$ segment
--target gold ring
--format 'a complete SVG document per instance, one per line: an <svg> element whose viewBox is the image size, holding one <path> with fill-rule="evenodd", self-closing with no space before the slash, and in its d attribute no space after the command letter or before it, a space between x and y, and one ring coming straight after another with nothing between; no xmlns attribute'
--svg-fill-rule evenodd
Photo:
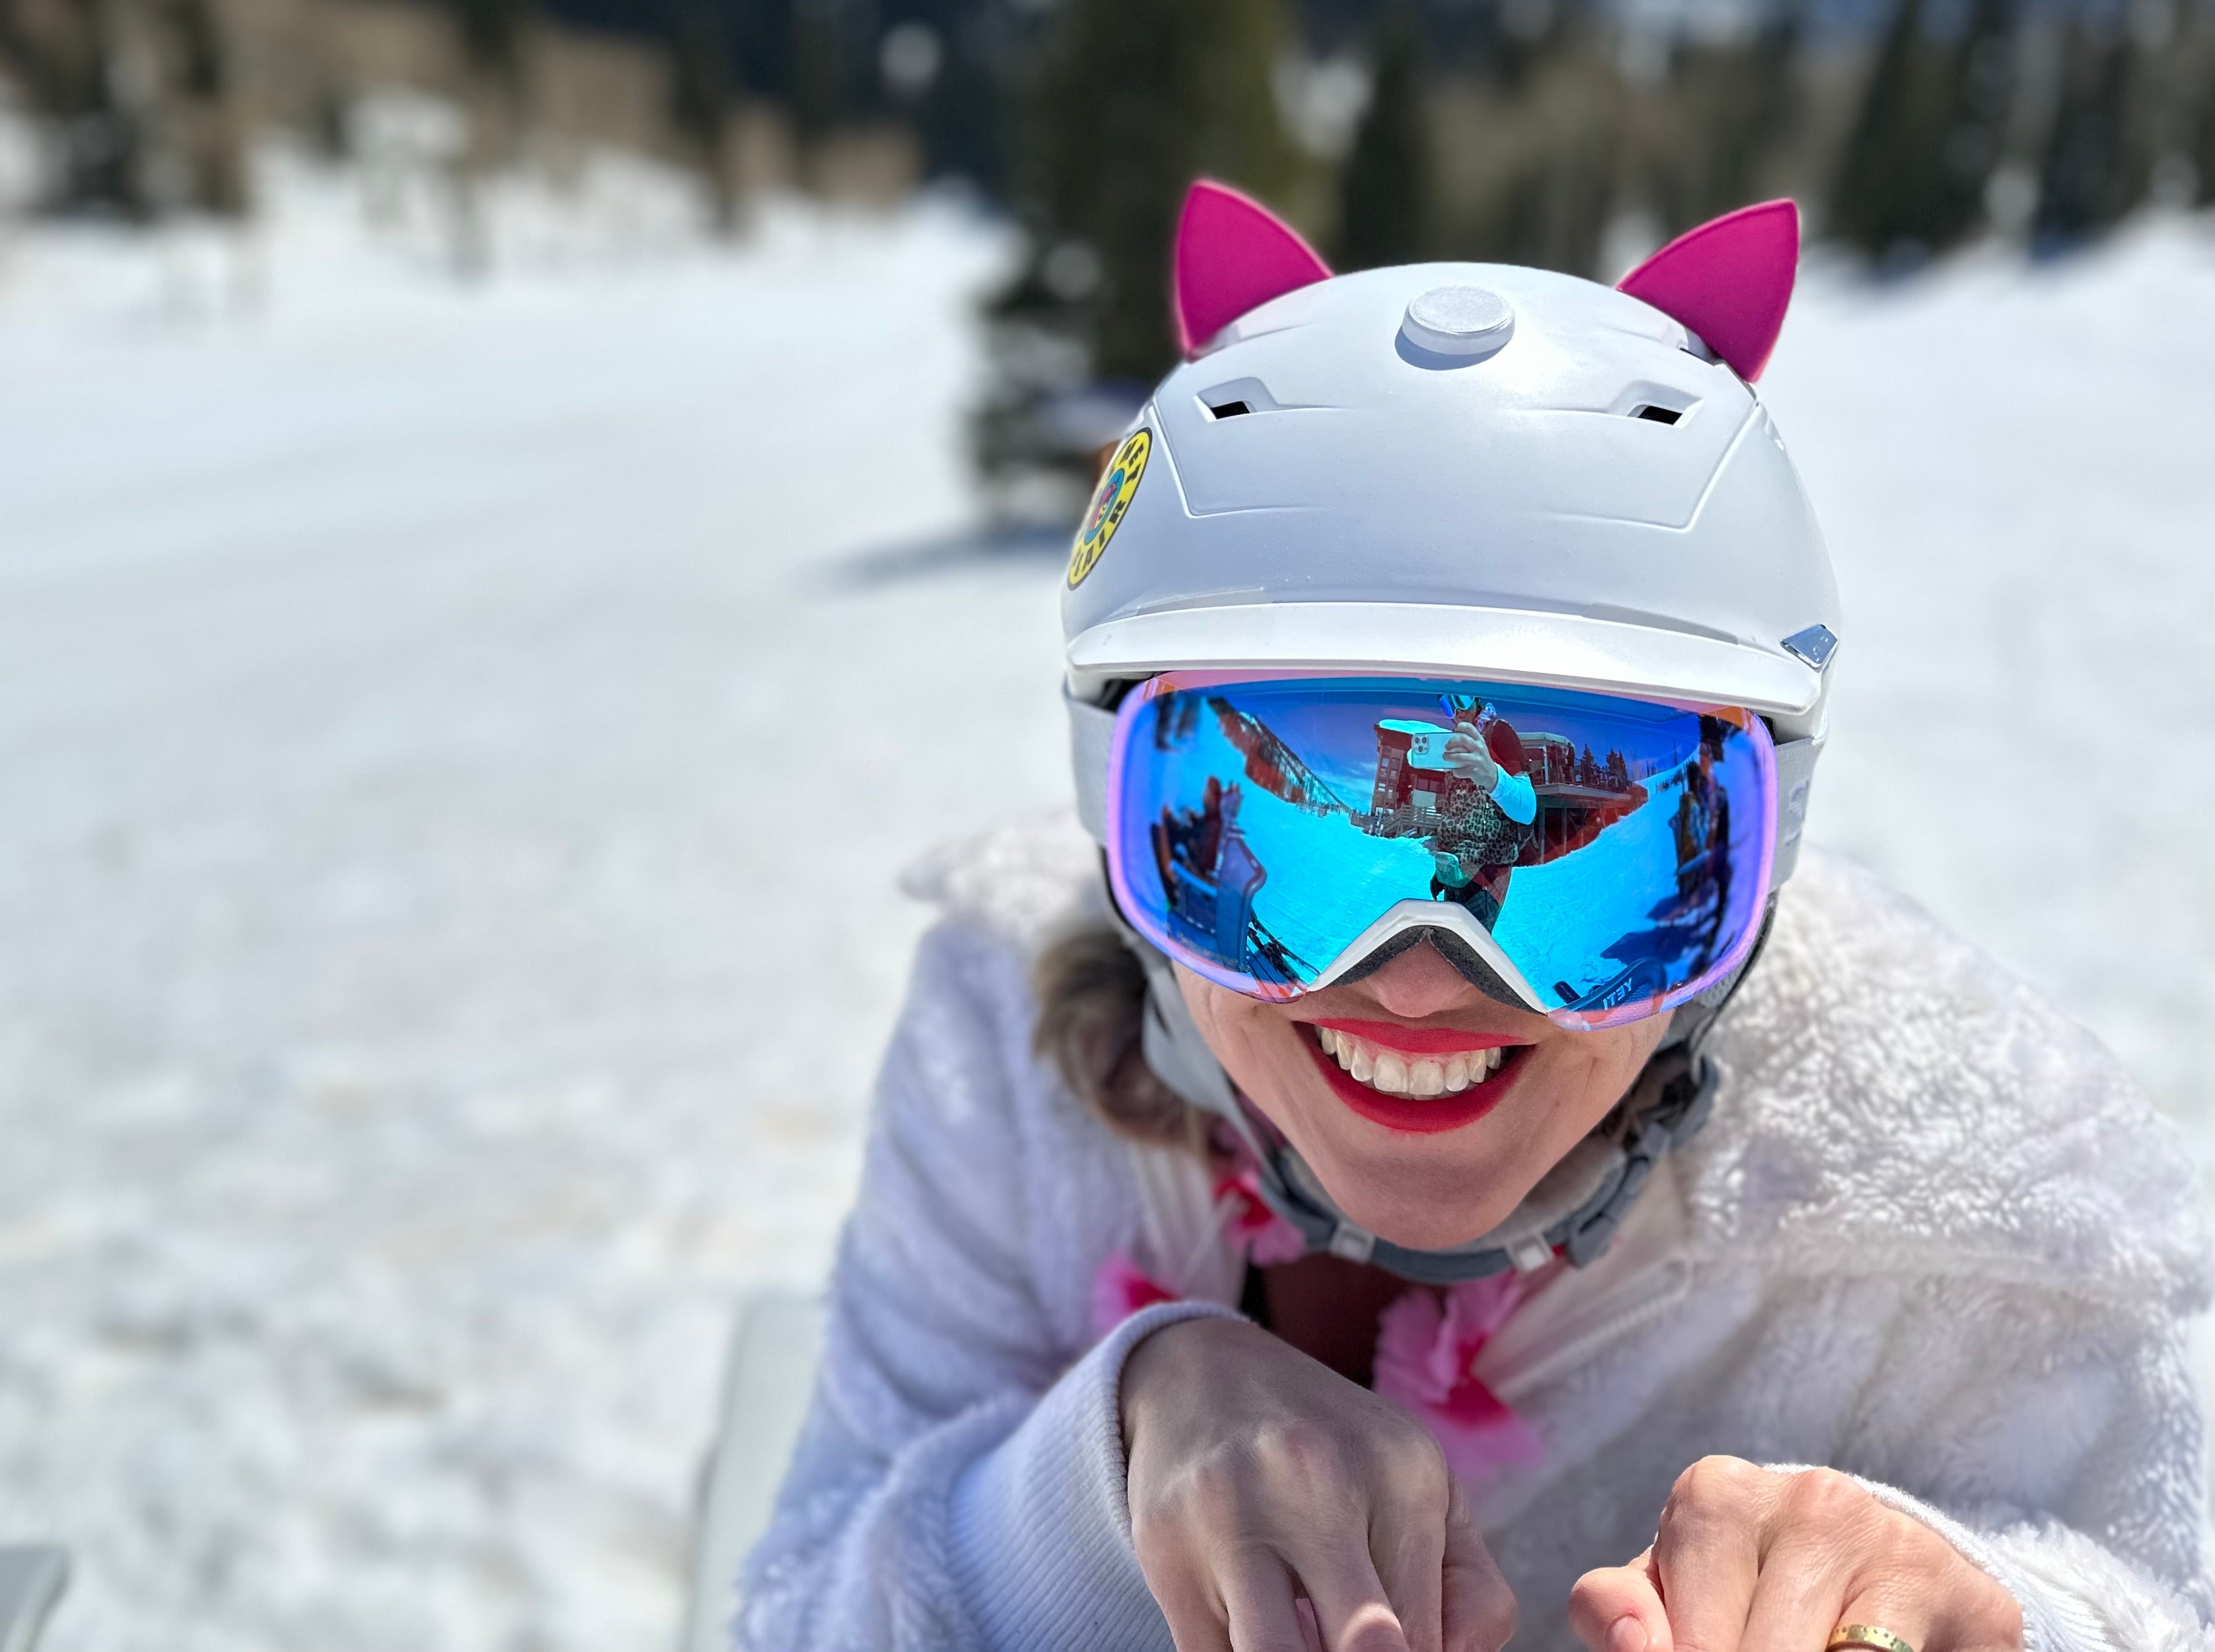
<svg viewBox="0 0 2215 1652"><path fill-rule="evenodd" d="M1842 1624L1834 1629L1826 1643L1826 1652L1843 1648L1868 1649L1872 1652L1917 1652L1916 1649L1905 1639L1881 1626L1862 1624Z"/></svg>

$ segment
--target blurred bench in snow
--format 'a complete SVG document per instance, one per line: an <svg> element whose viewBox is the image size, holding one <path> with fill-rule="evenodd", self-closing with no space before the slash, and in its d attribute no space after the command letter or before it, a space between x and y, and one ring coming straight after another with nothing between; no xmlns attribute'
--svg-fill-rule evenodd
<svg viewBox="0 0 2215 1652"><path fill-rule="evenodd" d="M39 1546L0 1547L0 1652L33 1652L47 1616L64 1589L68 1573L67 1556L58 1548Z"/></svg>
<svg viewBox="0 0 2215 1652"><path fill-rule="evenodd" d="M726 1652L739 1568L747 1552L765 1528L809 1399L824 1334L825 1310L819 1299L771 1291L752 1297L741 1305L727 1357L716 1437L703 1467L681 1652ZM12 1644L0 1639L0 1652L17 1652Z"/></svg>

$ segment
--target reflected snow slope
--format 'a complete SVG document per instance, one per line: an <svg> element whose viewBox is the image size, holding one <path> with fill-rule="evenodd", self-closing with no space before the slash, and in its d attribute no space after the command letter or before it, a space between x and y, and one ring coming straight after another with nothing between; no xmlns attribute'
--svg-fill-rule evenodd
<svg viewBox="0 0 2215 1652"><path fill-rule="evenodd" d="M940 206L872 224L782 211L741 251L712 255L675 236L651 259L550 255L465 286L421 251L365 235L352 189L293 181L245 274L209 243L28 231L0 254L0 1489L11 1526L72 1544L80 1571L53 1637L63 1652L663 1648L672 1641L689 1496L733 1293L821 1274L853 1179L868 1082L923 915L895 895L896 872L923 843L1057 803L1068 786L1054 684L1058 556L933 555L966 519L960 421L975 366L967 311L999 251L985 230ZM1813 832L1870 862L2083 1010L2204 1135L2215 734L2210 543L2215 260L2204 231L2166 228L2050 271L1972 265L1881 296L1814 279L1767 387L1834 537L1851 626Z"/></svg>

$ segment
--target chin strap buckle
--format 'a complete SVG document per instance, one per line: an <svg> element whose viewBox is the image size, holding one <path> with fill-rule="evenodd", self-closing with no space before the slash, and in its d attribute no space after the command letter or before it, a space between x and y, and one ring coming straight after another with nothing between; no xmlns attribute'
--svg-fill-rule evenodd
<svg viewBox="0 0 2215 1652"><path fill-rule="evenodd" d="M1549 1265L1554 1261L1554 1250L1542 1236L1532 1235L1511 1244L1506 1248L1508 1258L1515 1271L1520 1274L1533 1274Z"/></svg>
<svg viewBox="0 0 2215 1652"><path fill-rule="evenodd" d="M1376 1245L1376 1236L1341 1217L1337 1222L1326 1246L1328 1253L1347 1261L1365 1265L1370 1262Z"/></svg>

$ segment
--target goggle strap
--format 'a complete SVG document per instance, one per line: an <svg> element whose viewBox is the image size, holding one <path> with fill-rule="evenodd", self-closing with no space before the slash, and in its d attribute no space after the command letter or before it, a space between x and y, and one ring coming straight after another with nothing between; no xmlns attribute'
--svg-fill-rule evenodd
<svg viewBox="0 0 2215 1652"><path fill-rule="evenodd" d="M1778 820L1770 888L1772 894L1789 880L1796 864L1818 749L1816 740L1804 738L1773 744ZM1104 791L1104 760L1101 783Z"/></svg>
<svg viewBox="0 0 2215 1652"><path fill-rule="evenodd" d="M1108 835L1106 793L1117 717L1115 711L1088 703L1071 694L1065 685L1062 695L1069 719L1072 767L1079 820L1095 842L1105 844Z"/></svg>

